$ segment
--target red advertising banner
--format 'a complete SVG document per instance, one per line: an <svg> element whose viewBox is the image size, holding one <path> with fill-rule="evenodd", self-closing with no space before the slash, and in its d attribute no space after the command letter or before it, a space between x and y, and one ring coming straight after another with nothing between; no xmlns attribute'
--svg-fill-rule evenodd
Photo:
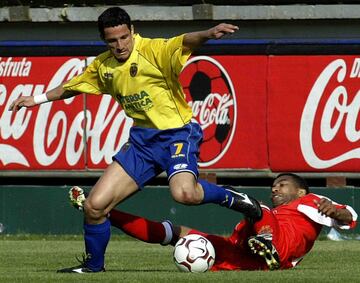
<svg viewBox="0 0 360 283"><path fill-rule="evenodd" d="M194 56L188 61L180 77L189 104L193 110L195 119L202 127L204 134L204 142L200 150L200 167L206 169L269 169L273 171L317 171L357 172L360 168L360 58L352 56ZM8 111L10 104L21 95L39 95L81 72L93 58L55 57L0 57L0 170L74 170L103 169L112 161L112 157L127 140L132 121L109 95L96 96L82 95L62 101L48 103L29 109L22 109L16 113Z"/></svg>
<svg viewBox="0 0 360 283"><path fill-rule="evenodd" d="M268 136L270 168L274 171L337 171L358 172L360 168L360 118L359 114L360 106L360 58L353 56L273 56L269 58L268 117Z"/></svg>
<svg viewBox="0 0 360 283"><path fill-rule="evenodd" d="M84 149L82 124L84 120L83 105L83 100L82 96L53 103L46 103L30 109L21 109L16 113L8 110L12 102L18 97L24 95L38 95L57 86L82 71L85 61L77 58L63 57L15 58L0 58L0 160L0 169L20 169L24 170L49 169L83 169L85 164L83 150Z"/></svg>
<svg viewBox="0 0 360 283"><path fill-rule="evenodd" d="M112 157L128 138L128 132L132 122L109 95L98 96L84 95L62 101L48 103L29 109L22 109L16 113L8 111L11 102L21 95L35 95L40 94L81 72L92 58L50 57L9 57L0 59L0 168L4 170L72 170L103 169L112 161ZM198 56L191 59L184 68L181 78L189 103L194 111L194 117L200 124L204 132L204 143L201 148L200 166L204 168L238 168L261 169L268 167L266 136L266 72L267 56Z"/></svg>
<svg viewBox="0 0 360 283"><path fill-rule="evenodd" d="M267 153L266 128L266 95L267 56L198 56L190 59L182 71L181 80L188 100L193 109L194 117L202 127L204 134L204 141L200 149L200 166L207 168L238 168L263 169L268 167Z"/></svg>

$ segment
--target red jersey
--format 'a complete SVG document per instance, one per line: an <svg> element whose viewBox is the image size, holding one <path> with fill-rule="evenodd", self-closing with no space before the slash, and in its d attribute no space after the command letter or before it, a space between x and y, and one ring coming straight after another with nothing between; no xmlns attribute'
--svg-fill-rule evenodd
<svg viewBox="0 0 360 283"><path fill-rule="evenodd" d="M339 208L346 208L352 215L352 222L348 225L342 225L331 218L320 214L315 201L326 197L310 193L285 205L281 205L271 210L263 205L263 216L261 220L252 225L245 221L238 223L230 237L223 237L207 234L194 230L189 233L201 233L212 242L216 251L216 259L212 270L249 270L268 269L264 261L258 256L250 253L247 241L249 237L259 233L265 227L272 231L273 239L273 244L276 248L278 252L282 269L292 268L310 251L321 230L322 226L334 227L338 229L349 229L355 227L357 218L357 214L350 206L342 205L332 202Z"/></svg>
<svg viewBox="0 0 360 283"><path fill-rule="evenodd" d="M330 227L335 227L339 229L347 229L355 227L357 218L357 215L351 207L334 203L339 208L347 208L351 213L353 217L353 221L348 225L342 225L338 223L333 219L319 213L315 202L325 197L311 193L291 202L291 203L279 206L271 210L278 223L279 229L273 236L273 243L279 253L281 265L284 268L293 267L301 260L304 255L310 251L321 230L323 225Z"/></svg>

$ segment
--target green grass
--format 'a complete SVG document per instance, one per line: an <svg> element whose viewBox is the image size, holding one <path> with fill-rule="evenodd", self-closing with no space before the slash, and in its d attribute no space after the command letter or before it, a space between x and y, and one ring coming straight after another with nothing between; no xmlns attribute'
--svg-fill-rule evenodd
<svg viewBox="0 0 360 283"><path fill-rule="evenodd" d="M75 255L81 255L83 248L82 236L31 236L24 235L20 236L0 236L0 282L132 282L262 282L312 282L360 282L360 242L356 240L339 242L327 241L317 241L314 248L296 269L290 270L270 272L256 271L243 271L211 272L200 274L180 273L172 262L172 247L165 247L138 242L125 236L114 236L110 242L107 252L107 272L95 274L56 274L56 270L63 267L68 267L76 264Z"/></svg>

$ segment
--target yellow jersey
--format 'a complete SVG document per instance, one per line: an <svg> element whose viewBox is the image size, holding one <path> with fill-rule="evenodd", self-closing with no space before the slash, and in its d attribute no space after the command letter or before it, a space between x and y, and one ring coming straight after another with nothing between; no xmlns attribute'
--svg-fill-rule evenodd
<svg viewBox="0 0 360 283"><path fill-rule="evenodd" d="M181 127L190 122L192 117L191 107L187 104L183 90L179 80L179 75L191 52L184 52L182 43L184 35L177 36L169 39L154 38L156 39L144 38L137 34L133 37L135 41L133 50L129 58L124 62L120 62L108 51L98 55L82 74L73 78L64 85L64 89L78 92L98 95L109 94L118 102L129 117L133 118L135 126L158 129L162 130Z"/></svg>

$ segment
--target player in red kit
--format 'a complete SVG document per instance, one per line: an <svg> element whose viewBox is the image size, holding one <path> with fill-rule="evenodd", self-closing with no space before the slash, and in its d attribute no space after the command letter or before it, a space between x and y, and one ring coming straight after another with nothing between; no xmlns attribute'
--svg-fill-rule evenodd
<svg viewBox="0 0 360 283"><path fill-rule="evenodd" d="M311 249L323 226L333 227L337 229L348 229L356 227L357 214L351 206L338 204L326 197L310 193L305 180L295 174L285 173L277 176L274 181L271 190L272 209L262 205L262 219L255 220L247 218L236 225L232 234L228 237L209 234L183 226L174 225L169 221L157 222L116 210L110 211L109 218L112 225L119 228L129 235L143 241L151 243L169 244L174 245L180 237L190 234L201 234L210 240L215 248L216 258L212 270L264 270L287 269L296 266ZM81 207L82 203L81 198L73 198L71 196L83 191L79 188L75 187L70 190L70 197L74 205Z"/></svg>

